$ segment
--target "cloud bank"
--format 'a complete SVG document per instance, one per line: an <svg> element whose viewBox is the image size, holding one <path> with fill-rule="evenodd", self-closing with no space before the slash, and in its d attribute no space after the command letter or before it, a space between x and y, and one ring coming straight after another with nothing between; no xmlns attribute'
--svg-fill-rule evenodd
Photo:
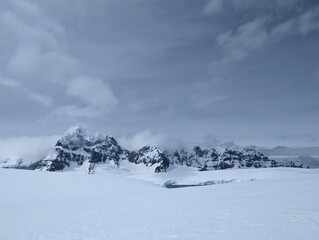
<svg viewBox="0 0 319 240"><path fill-rule="evenodd" d="M23 136L19 137L0 138L0 160L2 161L8 159L13 159L17 160L22 158L24 162L30 162L34 161L39 160L45 157L54 146L56 142L60 136L46 136L32 137Z"/></svg>
<svg viewBox="0 0 319 240"><path fill-rule="evenodd" d="M198 142L210 134L245 144L265 142L277 145L279 136L289 136L289 141L309 143L309 139L318 138L319 103L318 94L319 30L319 4L317 0L233 0L173 1L169 0L157 1L122 1L2 0L0 7L0 136L7 137L15 135L51 135L63 131L76 122L87 125L90 129L116 136L126 136L126 140L132 140L132 145L140 146L138 137L134 138L135 133L149 129L151 135L162 135L177 142L193 141ZM153 142L162 142L157 137Z"/></svg>
<svg viewBox="0 0 319 240"><path fill-rule="evenodd" d="M1 37L7 40L1 45L5 45L6 51L2 53L5 57L6 64L1 72L0 84L15 90L20 90L27 98L44 107L48 108L48 115L58 117L94 117L102 115L110 111L118 105L118 100L108 83L101 79L86 74L81 69L81 61L68 53L67 49L66 36L66 32L64 28L57 19L52 17L35 3L27 1L5 1L6 10L0 12L0 25L2 30ZM39 85L47 84L60 85L59 89L66 89L59 94L65 94L65 97L69 97L80 100L84 104L80 104L75 101L65 104L57 103L54 94L48 92L48 95L33 90L37 86L33 86L34 81L38 81Z"/></svg>

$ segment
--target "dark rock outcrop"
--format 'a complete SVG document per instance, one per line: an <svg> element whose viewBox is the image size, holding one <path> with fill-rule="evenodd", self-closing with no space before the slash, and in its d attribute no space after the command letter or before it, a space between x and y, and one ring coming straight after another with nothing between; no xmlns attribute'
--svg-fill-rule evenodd
<svg viewBox="0 0 319 240"><path fill-rule="evenodd" d="M246 148L240 151L236 150L226 149L221 153L217 152L214 148L206 149L196 146L191 151L181 150L176 150L171 153L162 151L156 146L145 146L137 151L130 151L121 147L114 138L106 135L86 133L84 130L77 126L70 130L59 139L53 149L46 158L30 165L29 169L37 169L49 171L60 171L69 168L75 168L80 167L84 168L87 173L94 173L97 165L106 164L116 167L120 167L124 162L143 165L146 167L153 167L155 172L166 172L170 165L182 165L197 168L201 171L205 171L235 168L256 168L275 167L284 166L270 159L262 153L254 149ZM289 166L298 167L289 163Z"/></svg>

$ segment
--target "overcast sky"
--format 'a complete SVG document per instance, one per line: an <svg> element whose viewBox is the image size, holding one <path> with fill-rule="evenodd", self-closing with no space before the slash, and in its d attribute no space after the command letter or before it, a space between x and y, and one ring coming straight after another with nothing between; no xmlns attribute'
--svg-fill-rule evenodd
<svg viewBox="0 0 319 240"><path fill-rule="evenodd" d="M126 0L53 0L1 0L0 12L0 138L48 136L59 135L77 122L90 129L113 135L126 141L134 140L161 142L170 140L179 141L220 139L224 141L234 141L239 144L274 145L319 145L319 0Z"/></svg>

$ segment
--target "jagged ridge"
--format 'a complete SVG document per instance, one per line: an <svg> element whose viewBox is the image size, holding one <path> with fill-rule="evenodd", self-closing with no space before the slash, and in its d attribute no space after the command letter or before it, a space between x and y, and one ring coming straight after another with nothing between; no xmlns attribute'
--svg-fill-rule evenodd
<svg viewBox="0 0 319 240"><path fill-rule="evenodd" d="M94 165L101 163L113 163L118 167L122 161L128 161L137 164L143 164L146 166L152 166L156 165L155 172L165 172L169 165L169 162L165 155L155 146L145 146L137 152L133 151L129 151L121 147L113 137L105 135L88 133L78 126L76 126L68 131L58 140L53 150L46 158L35 163L30 166L29 169L38 169L50 171L59 171L64 169L73 165L81 166L87 164L87 173L94 173Z"/></svg>
<svg viewBox="0 0 319 240"><path fill-rule="evenodd" d="M31 165L28 169L38 169L50 171L60 171L72 166L85 166L87 173L94 173L95 164L108 163L115 164L118 168L124 160L136 164L142 164L148 167L154 167L154 172L165 172L170 165L183 165L197 168L201 171L225 169L230 168L252 168L275 167L282 166L274 160L271 160L261 152L251 149L246 148L241 151L237 151L228 149L221 153L217 152L214 148L210 149L202 149L198 146L195 146L192 151L188 152L184 150L169 152L163 152L156 146L146 146L137 151L130 151L121 147L114 138L106 135L88 133L78 126L71 129L58 140L53 150L46 158ZM292 167L303 167L295 165Z"/></svg>

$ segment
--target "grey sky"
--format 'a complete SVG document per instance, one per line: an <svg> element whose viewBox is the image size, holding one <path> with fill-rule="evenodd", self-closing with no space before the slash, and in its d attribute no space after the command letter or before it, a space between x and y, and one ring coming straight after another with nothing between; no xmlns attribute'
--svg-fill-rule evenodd
<svg viewBox="0 0 319 240"><path fill-rule="evenodd" d="M151 140L164 142L173 138L174 142L205 139L209 136L215 136L226 141L233 140L239 144L280 145L319 145L319 4L317 0L198 0L150 0L123 1L113 0L70 0L66 1L36 0L31 1L3 0L0 9L0 137L53 135L62 133L71 125L78 123L94 130L120 137L126 141L146 141Z"/></svg>

